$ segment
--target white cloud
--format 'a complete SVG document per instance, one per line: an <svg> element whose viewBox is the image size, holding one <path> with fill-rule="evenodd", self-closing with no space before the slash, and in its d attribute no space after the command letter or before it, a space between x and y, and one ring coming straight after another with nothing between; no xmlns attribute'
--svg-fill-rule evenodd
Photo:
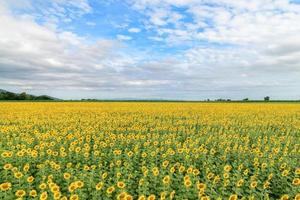
<svg viewBox="0 0 300 200"><path fill-rule="evenodd" d="M1 5L4 5L10 9L18 12L19 13L24 13L25 16L28 12L33 17L46 25L54 27L60 23L69 23L78 18L88 13L92 13L92 8L89 4L88 0L65 0L39 1L37 2L33 0L3 0Z"/></svg>
<svg viewBox="0 0 300 200"><path fill-rule="evenodd" d="M121 34L117 35L117 39L120 40L130 40L133 39L129 36L125 35L119 35Z"/></svg>
<svg viewBox="0 0 300 200"><path fill-rule="evenodd" d="M194 43L204 41L211 43L217 43L221 45L233 45L238 49L255 49L258 55L266 59L272 52L277 54L281 52L293 52L299 50L298 37L300 30L299 22L300 20L300 4L293 4L287 0L254 0L249 2L248 0L231 1L225 0L206 0L202 1L190 0L182 0L172 1L168 0L158 1L151 1L146 0L142 1L134 1L133 7L149 16L149 22L153 24L152 28L158 35L154 37L160 38L163 34L166 38L164 41L168 44L188 44L187 41ZM179 14L181 15L173 20L168 20L179 13L172 8L175 7L184 7L186 11ZM182 22L181 20L185 14L191 15L193 22ZM177 24L173 27L167 27L168 23ZM193 45L192 48L197 48L197 45ZM277 55L272 59L276 60ZM269 55L265 56L266 51Z"/></svg>
<svg viewBox="0 0 300 200"><path fill-rule="evenodd" d="M131 28L127 30L129 31L127 32L134 33L138 33L142 30L139 28Z"/></svg>
<svg viewBox="0 0 300 200"><path fill-rule="evenodd" d="M164 41L164 39L160 37L153 36L149 36L151 37L147 37L151 40L152 40L160 42Z"/></svg>
<svg viewBox="0 0 300 200"><path fill-rule="evenodd" d="M159 85L159 86L171 83L167 80L135 80L133 81L126 81L123 83L127 85L140 86L154 86Z"/></svg>
<svg viewBox="0 0 300 200"><path fill-rule="evenodd" d="M278 0L274 1L268 0L254 0L250 2L245 0L233 1L222 0L202 1L187 0L171 1L167 0L159 1L135 1L134 7L149 16L149 21L159 33L162 29L161 27L168 25L170 23L175 24L174 30L168 33L173 37L175 32L182 31L188 31L190 37L196 40L206 40L214 42L240 44L262 42L269 42L268 39L282 38L289 35L298 33L300 28L297 24L300 19L300 5L290 3L288 0ZM185 18L184 14L190 14L195 22L183 23L181 20ZM187 11L179 13L171 7L173 6L180 6L185 7Z"/></svg>
<svg viewBox="0 0 300 200"><path fill-rule="evenodd" d="M81 37L72 32L63 31L50 29L37 23L29 18L16 17L2 13L0 16L0 27L7 27L0 30L0 68L1 76L0 81L2 86L18 85L20 87L33 88L37 89L62 87L63 88L89 88L99 87L107 85L117 77L118 71L122 70L123 66L130 65L134 61L122 53L121 44L117 41L99 39L96 43L90 44L87 38ZM1 9L5 9L2 5Z"/></svg>

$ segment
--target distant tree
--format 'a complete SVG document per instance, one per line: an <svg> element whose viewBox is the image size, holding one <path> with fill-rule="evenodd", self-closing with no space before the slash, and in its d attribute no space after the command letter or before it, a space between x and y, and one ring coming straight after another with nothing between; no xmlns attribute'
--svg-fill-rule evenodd
<svg viewBox="0 0 300 200"><path fill-rule="evenodd" d="M52 100L52 98L48 96L44 95L39 96L35 97L35 100Z"/></svg>
<svg viewBox="0 0 300 200"><path fill-rule="evenodd" d="M27 94L24 92L23 92L19 94L14 93L6 91L0 89L0 100L53 100L55 99L51 97L46 95L36 96L28 94Z"/></svg>
<svg viewBox="0 0 300 200"><path fill-rule="evenodd" d="M23 92L19 94L19 100L26 100L27 99L27 95L26 92Z"/></svg>
<svg viewBox="0 0 300 200"><path fill-rule="evenodd" d="M8 100L17 100L18 99L18 95L14 93L10 92L6 92L5 95L5 99Z"/></svg>
<svg viewBox="0 0 300 200"><path fill-rule="evenodd" d="M249 98L245 98L245 99L242 100L244 101L249 101Z"/></svg>
<svg viewBox="0 0 300 200"><path fill-rule="evenodd" d="M271 99L269 98L271 97L267 96L265 98L264 96L264 101L269 101Z"/></svg>
<svg viewBox="0 0 300 200"><path fill-rule="evenodd" d="M227 99L227 101L231 101L231 99Z"/></svg>

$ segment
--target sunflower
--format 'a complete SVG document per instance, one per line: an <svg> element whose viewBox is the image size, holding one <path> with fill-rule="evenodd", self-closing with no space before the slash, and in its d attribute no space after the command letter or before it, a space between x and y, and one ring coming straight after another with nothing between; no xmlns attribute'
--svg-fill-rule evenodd
<svg viewBox="0 0 300 200"><path fill-rule="evenodd" d="M56 185L50 188L50 189L52 193L54 193L59 192L60 188Z"/></svg>
<svg viewBox="0 0 300 200"><path fill-rule="evenodd" d="M108 175L106 172L102 174L102 179L105 179Z"/></svg>
<svg viewBox="0 0 300 200"><path fill-rule="evenodd" d="M116 173L117 178L119 178L123 175L119 172Z"/></svg>
<svg viewBox="0 0 300 200"><path fill-rule="evenodd" d="M70 200L79 200L79 196L76 194L70 196Z"/></svg>
<svg viewBox="0 0 300 200"><path fill-rule="evenodd" d="M51 190L51 188L56 186L56 184L51 181L53 180L48 180L47 183L48 181L48 185L50 188Z"/></svg>
<svg viewBox="0 0 300 200"><path fill-rule="evenodd" d="M125 200L133 200L133 199L132 195L127 194L125 198Z"/></svg>
<svg viewBox="0 0 300 200"><path fill-rule="evenodd" d="M200 171L197 169L193 169L193 175L196 176L200 174Z"/></svg>
<svg viewBox="0 0 300 200"><path fill-rule="evenodd" d="M48 197L48 193L47 192L43 192L40 196L40 200L46 200Z"/></svg>
<svg viewBox="0 0 300 200"><path fill-rule="evenodd" d="M126 192L122 192L117 196L117 200L124 200L126 196Z"/></svg>
<svg viewBox="0 0 300 200"><path fill-rule="evenodd" d="M197 183L197 189L199 190L203 190L203 192L206 188L206 184L202 183Z"/></svg>
<svg viewBox="0 0 300 200"><path fill-rule="evenodd" d="M152 170L152 172L154 176L158 176L159 175L159 171L158 167L154 167Z"/></svg>
<svg viewBox="0 0 300 200"><path fill-rule="evenodd" d="M190 178L187 174L185 177L184 175L184 181L190 180Z"/></svg>
<svg viewBox="0 0 300 200"><path fill-rule="evenodd" d="M46 183L43 183L39 185L39 187L41 190L45 190L47 187Z"/></svg>
<svg viewBox="0 0 300 200"><path fill-rule="evenodd" d="M288 170L284 170L281 174L282 174L282 176L286 177L289 173L289 171Z"/></svg>
<svg viewBox="0 0 300 200"><path fill-rule="evenodd" d="M208 196L203 196L202 195L201 200L210 200L210 197Z"/></svg>
<svg viewBox="0 0 300 200"><path fill-rule="evenodd" d="M139 186L142 186L144 183L144 179L143 178L139 180Z"/></svg>
<svg viewBox="0 0 300 200"><path fill-rule="evenodd" d="M239 197L235 194L231 195L230 194L229 200L237 200L238 198Z"/></svg>
<svg viewBox="0 0 300 200"><path fill-rule="evenodd" d="M256 182L258 181L255 181L251 182L250 186L252 189L256 188L258 183Z"/></svg>
<svg viewBox="0 0 300 200"><path fill-rule="evenodd" d="M230 165L225 165L224 168L225 173L226 172L230 172L232 168Z"/></svg>
<svg viewBox="0 0 300 200"><path fill-rule="evenodd" d="M0 187L1 191L6 191L11 189L12 184L10 182L7 182L0 184Z"/></svg>
<svg viewBox="0 0 300 200"><path fill-rule="evenodd" d="M172 173L172 175L175 171L176 170L175 167L171 167L170 169L170 173Z"/></svg>
<svg viewBox="0 0 300 200"><path fill-rule="evenodd" d="M286 163L282 163L280 166L280 169L284 169L288 166L287 165Z"/></svg>
<svg viewBox="0 0 300 200"><path fill-rule="evenodd" d="M13 166L9 163L8 163L4 165L3 168L5 170L10 170Z"/></svg>
<svg viewBox="0 0 300 200"><path fill-rule="evenodd" d="M126 186L124 182L123 181L119 181L118 183L117 181L117 187L122 189Z"/></svg>
<svg viewBox="0 0 300 200"><path fill-rule="evenodd" d="M35 190L31 190L29 193L30 196L32 197L36 197L37 195L37 191Z"/></svg>
<svg viewBox="0 0 300 200"><path fill-rule="evenodd" d="M148 196L147 200L155 200L156 198L154 194L150 194L152 195Z"/></svg>
<svg viewBox="0 0 300 200"><path fill-rule="evenodd" d="M180 166L179 168L179 172L182 173L185 171L185 167L184 166Z"/></svg>
<svg viewBox="0 0 300 200"><path fill-rule="evenodd" d="M1 155L1 157L5 158L9 157L9 153L7 152L3 152Z"/></svg>
<svg viewBox="0 0 300 200"><path fill-rule="evenodd" d="M77 189L76 186L77 185L71 184L70 184L68 188L69 192L71 192L71 193L75 191Z"/></svg>
<svg viewBox="0 0 300 200"><path fill-rule="evenodd" d="M133 156L133 152L131 151L130 151L127 153L128 157L132 157Z"/></svg>
<svg viewBox="0 0 300 200"><path fill-rule="evenodd" d="M29 163L28 165L27 163L23 168L24 171L27 172L29 171L30 167Z"/></svg>
<svg viewBox="0 0 300 200"><path fill-rule="evenodd" d="M91 168L93 170L94 170L98 167L95 165L91 165L90 169Z"/></svg>
<svg viewBox="0 0 300 200"><path fill-rule="evenodd" d="M28 183L32 183L34 181L34 177L33 176L29 176L27 179L27 180Z"/></svg>
<svg viewBox="0 0 300 200"><path fill-rule="evenodd" d="M53 195L53 196L55 200L60 199L61 195L61 193L59 192L55 192Z"/></svg>
<svg viewBox="0 0 300 200"><path fill-rule="evenodd" d="M192 182L188 179L189 180L185 180L184 183L185 187L189 188L190 186L191 188Z"/></svg>
<svg viewBox="0 0 300 200"><path fill-rule="evenodd" d="M140 155L142 155L142 158L146 158L147 157L147 153L145 152L144 152Z"/></svg>
<svg viewBox="0 0 300 200"><path fill-rule="evenodd" d="M108 193L106 194L110 194L114 192L115 188L116 187L112 186L108 188L107 188L106 192Z"/></svg>
<svg viewBox="0 0 300 200"><path fill-rule="evenodd" d="M296 186L300 185L300 178L294 178L292 182L292 184Z"/></svg>
<svg viewBox="0 0 300 200"><path fill-rule="evenodd" d="M166 199L167 193L168 192L163 191L162 193L161 191L160 198L161 199Z"/></svg>
<svg viewBox="0 0 300 200"><path fill-rule="evenodd" d="M249 171L249 169L245 169L243 172L244 175L248 175Z"/></svg>
<svg viewBox="0 0 300 200"><path fill-rule="evenodd" d="M191 167L190 166L187 170L187 173L190 174L193 172L193 168Z"/></svg>
<svg viewBox="0 0 300 200"><path fill-rule="evenodd" d="M212 179L214 176L214 174L210 172L211 173L208 173L207 177L208 179Z"/></svg>
<svg viewBox="0 0 300 200"><path fill-rule="evenodd" d="M103 182L100 182L96 184L96 189L97 191L101 190L104 184Z"/></svg>
<svg viewBox="0 0 300 200"><path fill-rule="evenodd" d="M83 169L85 171L91 170L89 169L91 168L87 165L85 165Z"/></svg>
<svg viewBox="0 0 300 200"><path fill-rule="evenodd" d="M26 193L24 190L17 190L15 193L16 197L22 198L23 197L27 194Z"/></svg>
<svg viewBox="0 0 300 200"><path fill-rule="evenodd" d="M282 200L288 200L289 199L289 195L286 194L284 195L279 199Z"/></svg>
<svg viewBox="0 0 300 200"><path fill-rule="evenodd" d="M75 183L76 187L81 188L85 185L84 184L82 181L76 181Z"/></svg>
<svg viewBox="0 0 300 200"><path fill-rule="evenodd" d="M162 166L165 168L169 165L169 161L168 160L164 160L166 161L163 161Z"/></svg>
<svg viewBox="0 0 300 200"><path fill-rule="evenodd" d="M121 160L117 160L116 163L117 166L119 166L123 163L122 162Z"/></svg>
<svg viewBox="0 0 300 200"><path fill-rule="evenodd" d="M268 175L268 180L271 180L273 177L273 173L272 173Z"/></svg>
<svg viewBox="0 0 300 200"><path fill-rule="evenodd" d="M70 179L71 175L70 173L64 173L63 176L65 180L66 180Z"/></svg>
<svg viewBox="0 0 300 200"><path fill-rule="evenodd" d="M228 179L230 175L228 174L230 173L224 173L223 176L223 178Z"/></svg>
<svg viewBox="0 0 300 200"><path fill-rule="evenodd" d="M264 190L265 189L269 188L270 184L270 182L268 181L266 181L263 186Z"/></svg>
<svg viewBox="0 0 300 200"><path fill-rule="evenodd" d="M21 172L18 172L14 173L15 178L19 179L24 176L23 175Z"/></svg>
<svg viewBox="0 0 300 200"><path fill-rule="evenodd" d="M138 200L146 200L146 197L144 195L140 195L138 198Z"/></svg>
<svg viewBox="0 0 300 200"><path fill-rule="evenodd" d="M261 168L264 169L267 167L267 163L262 163Z"/></svg>
<svg viewBox="0 0 300 200"><path fill-rule="evenodd" d="M175 195L175 190L173 190L170 194L169 196L171 198L169 199L173 199Z"/></svg>
<svg viewBox="0 0 300 200"><path fill-rule="evenodd" d="M243 179L240 179L236 184L237 187L241 187L243 185L244 181Z"/></svg>
<svg viewBox="0 0 300 200"><path fill-rule="evenodd" d="M215 149L211 149L210 152L213 156L216 152L216 150Z"/></svg>
<svg viewBox="0 0 300 200"><path fill-rule="evenodd" d="M170 176L168 175L164 177L163 180L163 184L165 184L165 185L170 183Z"/></svg>
<svg viewBox="0 0 300 200"><path fill-rule="evenodd" d="M229 179L225 179L223 183L223 184L225 187L229 185L230 181Z"/></svg>

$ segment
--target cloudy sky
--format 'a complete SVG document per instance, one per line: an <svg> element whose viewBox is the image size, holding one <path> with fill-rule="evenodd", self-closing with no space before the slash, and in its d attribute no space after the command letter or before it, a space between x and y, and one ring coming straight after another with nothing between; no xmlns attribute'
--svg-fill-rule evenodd
<svg viewBox="0 0 300 200"><path fill-rule="evenodd" d="M260 99L267 95L274 99L300 99L300 0L101 0L0 0L0 88L16 92L24 91L34 94L46 94L65 99L96 98L106 99L119 98L158 99L185 99L196 100L220 98L239 99L243 98Z"/></svg>

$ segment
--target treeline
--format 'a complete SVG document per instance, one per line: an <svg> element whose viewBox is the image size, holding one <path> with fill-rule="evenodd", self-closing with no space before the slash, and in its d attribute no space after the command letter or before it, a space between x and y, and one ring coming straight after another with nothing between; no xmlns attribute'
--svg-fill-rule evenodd
<svg viewBox="0 0 300 200"><path fill-rule="evenodd" d="M221 98L213 100L214 101L220 102L229 101L233 101L230 99L224 99ZM265 96L267 97L264 97L263 101L270 101L270 97L269 96ZM245 98L240 101L250 101L252 101L248 98ZM208 99L205 101L213 101L209 99ZM260 101L258 100L251 100L254 101ZM240 100L233 100L235 101L239 101Z"/></svg>
<svg viewBox="0 0 300 200"><path fill-rule="evenodd" d="M5 91L1 91L0 94L0 100L53 100L55 99L46 95L36 96L28 94L24 92L23 92L19 94L11 92Z"/></svg>

